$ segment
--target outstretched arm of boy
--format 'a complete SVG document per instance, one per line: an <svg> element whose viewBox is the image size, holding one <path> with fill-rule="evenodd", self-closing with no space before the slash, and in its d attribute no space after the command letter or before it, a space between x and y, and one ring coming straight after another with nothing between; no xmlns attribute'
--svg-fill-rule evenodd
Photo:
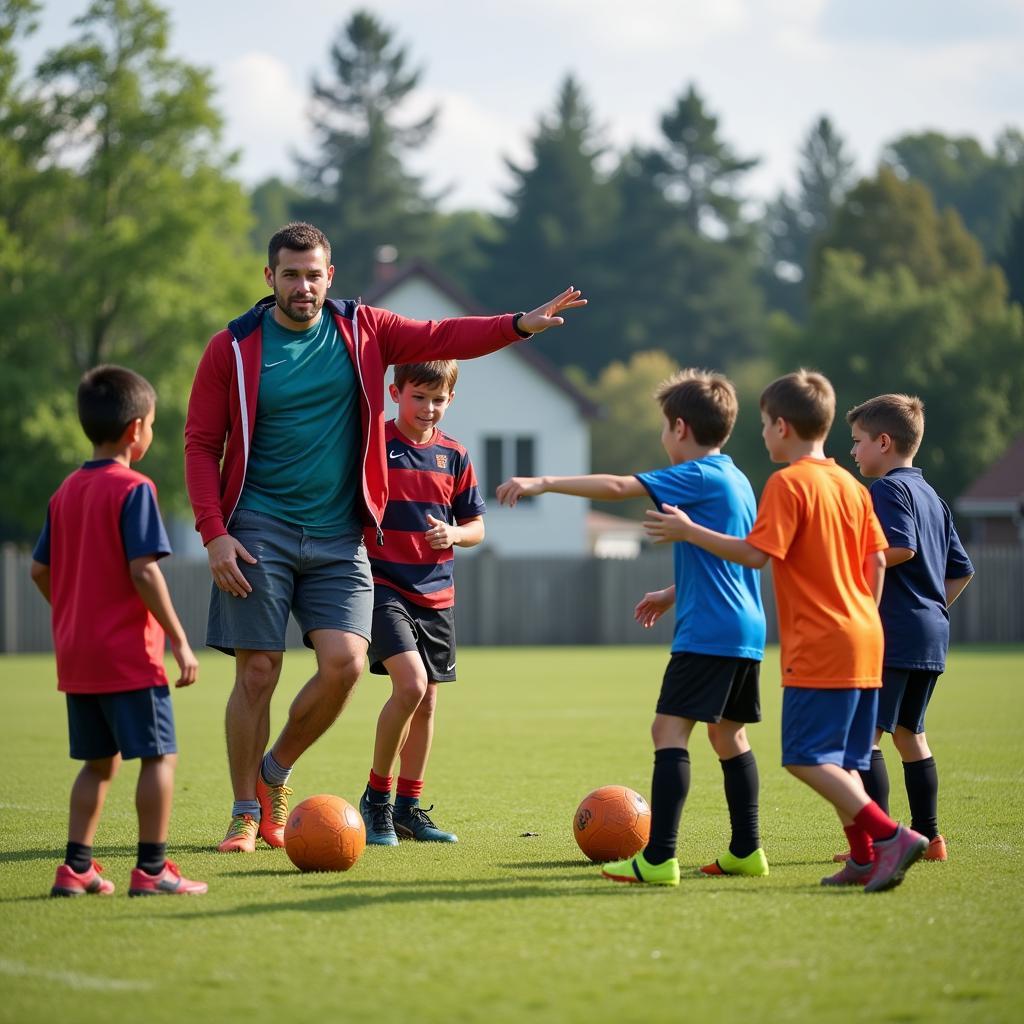
<svg viewBox="0 0 1024 1024"><path fill-rule="evenodd" d="M768 554L755 547L742 538L716 532L694 523L686 513L674 506L662 503L663 511L647 510L644 529L653 543L687 542L695 545L724 560L734 562L750 568L762 568L769 559Z"/></svg>
<svg viewBox="0 0 1024 1024"><path fill-rule="evenodd" d="M946 607L949 608L956 599L957 599L973 578L973 574L958 578L945 580L944 585L946 600Z"/></svg>
<svg viewBox="0 0 1024 1024"><path fill-rule="evenodd" d="M870 590L875 600L876 605L880 604L884 585L884 578L886 567L886 551L869 552L865 557L863 567L864 574Z"/></svg>
<svg viewBox="0 0 1024 1024"><path fill-rule="evenodd" d="M48 603L51 603L51 579L50 566L46 564L33 560L31 564L30 573L31 579Z"/></svg>
<svg viewBox="0 0 1024 1024"><path fill-rule="evenodd" d="M467 548L480 544L484 538L484 522L482 517L478 516L457 524L450 524L427 514L427 520L430 525L424 536L433 550L442 550L455 546Z"/></svg>
<svg viewBox="0 0 1024 1024"><path fill-rule="evenodd" d="M647 593L635 607L634 615L636 620L646 629L650 629L662 615L674 605L677 588L673 585L661 590Z"/></svg>
<svg viewBox="0 0 1024 1024"><path fill-rule="evenodd" d="M198 662L193 652L173 606L166 582L155 556L149 555L133 559L128 563L132 582L146 606L167 634L172 653L179 667L180 675L174 686L181 687L192 685L198 678Z"/></svg>
<svg viewBox="0 0 1024 1024"><path fill-rule="evenodd" d="M634 497L646 497L647 491L635 476L616 476L607 473L578 476L513 477L498 486L496 493L500 504L513 507L520 498L553 493L600 500L623 500Z"/></svg>

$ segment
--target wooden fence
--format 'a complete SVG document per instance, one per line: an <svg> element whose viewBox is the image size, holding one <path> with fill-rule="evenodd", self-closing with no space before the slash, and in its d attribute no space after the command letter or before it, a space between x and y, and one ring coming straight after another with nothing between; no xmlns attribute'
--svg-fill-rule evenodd
<svg viewBox="0 0 1024 1024"><path fill-rule="evenodd" d="M668 585L673 578L670 550L658 548L634 560L607 560L587 558L499 558L486 552L457 560L457 632L460 645L669 644L673 632L670 614L649 630L640 629L631 616L637 600L647 591ZM973 546L969 551L978 574L951 612L953 642L1024 643L1024 547ZM49 609L29 579L30 554L8 546L0 554L0 627L0 653L51 651ZM198 648L204 640L211 582L206 563L170 559L162 563L175 603L190 638ZM762 574L770 642L777 637L770 574ZM302 644L295 622L290 623L289 645Z"/></svg>

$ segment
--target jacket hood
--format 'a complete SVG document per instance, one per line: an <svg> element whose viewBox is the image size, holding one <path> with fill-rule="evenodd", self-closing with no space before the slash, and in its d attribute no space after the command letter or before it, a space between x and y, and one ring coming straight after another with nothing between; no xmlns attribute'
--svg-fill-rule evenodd
<svg viewBox="0 0 1024 1024"><path fill-rule="evenodd" d="M240 340L245 338L254 332L259 325L266 310L273 307L275 303L275 297L271 294L259 300L252 308L229 322L227 328L234 338ZM352 299L338 300L327 298L324 306L346 319L352 319L358 301Z"/></svg>

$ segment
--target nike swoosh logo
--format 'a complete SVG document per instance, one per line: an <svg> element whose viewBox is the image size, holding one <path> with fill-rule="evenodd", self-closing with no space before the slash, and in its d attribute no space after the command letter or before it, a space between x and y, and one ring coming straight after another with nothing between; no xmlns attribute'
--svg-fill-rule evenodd
<svg viewBox="0 0 1024 1024"><path fill-rule="evenodd" d="M393 452L389 451L388 453L389 459L396 459L401 457L407 453L403 451Z"/></svg>
<svg viewBox="0 0 1024 1024"><path fill-rule="evenodd" d="M455 666L455 661L447 666L446 671L451 671Z"/></svg>
<svg viewBox="0 0 1024 1024"><path fill-rule="evenodd" d="M283 359L272 363L264 363L263 366L264 369L269 369L285 363L287 360Z"/></svg>

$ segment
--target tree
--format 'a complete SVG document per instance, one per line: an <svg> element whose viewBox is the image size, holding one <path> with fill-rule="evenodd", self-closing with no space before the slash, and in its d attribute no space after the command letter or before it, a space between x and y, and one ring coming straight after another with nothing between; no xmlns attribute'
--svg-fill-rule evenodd
<svg viewBox="0 0 1024 1024"><path fill-rule="evenodd" d="M424 145L435 127L436 111L408 124L400 124L396 117L420 82L421 71L409 69L407 51L395 43L391 33L368 11L357 11L342 29L329 53L334 79L313 78L314 124L319 150L316 156L300 161L301 179L313 198L294 204L295 215L318 224L336 242L332 255L340 287L356 294L371 282L376 250L383 245L395 246L403 258L422 254L428 245L435 199L426 195L420 178L408 172L402 164L403 155Z"/></svg>
<svg viewBox="0 0 1024 1024"><path fill-rule="evenodd" d="M1024 202L1010 224L1005 244L999 261L1007 281L1011 300L1024 306Z"/></svg>
<svg viewBox="0 0 1024 1024"><path fill-rule="evenodd" d="M597 252L607 235L614 198L597 165L605 149L591 110L577 81L570 75L560 85L553 112L541 118L531 141L531 161L523 167L509 160L505 161L514 181L507 195L511 210L497 221L501 238L485 247L488 259L485 271L478 277L475 291L494 308L509 308L531 296L544 296L572 283L584 283L592 298L601 269ZM542 351L563 363L590 325L569 325L570 335L548 345L544 339L537 339Z"/></svg>
<svg viewBox="0 0 1024 1024"><path fill-rule="evenodd" d="M839 213L821 258L811 314L807 327L777 338L778 355L785 366L808 365L826 372L836 388L838 403L830 450L840 454L849 448L849 433L842 414L853 405L879 392L896 391L918 394L926 403L927 427L923 446L916 460L939 492L950 501L1004 450L1009 438L1024 428L1024 316L1019 306L1008 304L1005 281L998 268L984 264L979 243L967 233L954 210L937 211L927 190L917 182L902 182L885 167L876 178L853 189Z"/></svg>
<svg viewBox="0 0 1024 1024"><path fill-rule="evenodd" d="M856 163L847 152L845 143L828 117L822 116L812 126L801 148L798 170L799 189L794 196L782 191L767 208L764 223L767 247L766 283L770 305L802 320L807 316L808 282L815 247L832 223L835 212L854 183Z"/></svg>
<svg viewBox="0 0 1024 1024"><path fill-rule="evenodd" d="M25 149L24 193L35 197L27 205L5 190L0 217L9 225L20 259L0 265L0 307L6 356L0 403L13 426L4 435L0 467L13 495L5 510L10 530L26 536L38 528L45 500L60 476L89 452L73 410L74 389L83 370L100 362L123 362L149 376L160 394L158 437L144 468L158 480L167 506L184 507L179 436L191 378L202 344L239 308L250 304L260 265L248 244L249 212L242 188L228 177L229 164L218 148L220 126L207 73L167 57L167 14L148 0L94 0L76 24L78 39L48 54L36 72L29 94L48 133L42 145Z"/></svg>
<svg viewBox="0 0 1024 1024"><path fill-rule="evenodd" d="M254 248L259 252L265 251L269 240L277 230L292 220L293 210L306 198L303 192L294 185L287 183L276 177L271 177L258 184L250 193L250 201L253 217L253 224L250 235Z"/></svg>
<svg viewBox="0 0 1024 1024"><path fill-rule="evenodd" d="M1024 135L1018 130L1008 128L997 137L993 153L988 152L973 136L951 137L934 131L903 136L888 145L883 154L883 161L903 177L918 180L928 187L939 209L950 207L957 211L967 228L980 242L988 258L993 259L1002 251L1010 221L1024 199Z"/></svg>

